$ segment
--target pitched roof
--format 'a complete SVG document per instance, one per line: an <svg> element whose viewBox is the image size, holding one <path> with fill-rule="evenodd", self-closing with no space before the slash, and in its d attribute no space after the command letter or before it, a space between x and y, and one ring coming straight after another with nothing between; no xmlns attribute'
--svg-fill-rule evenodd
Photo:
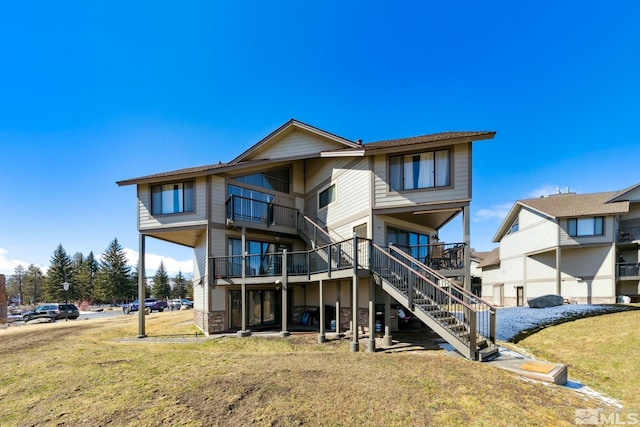
<svg viewBox="0 0 640 427"><path fill-rule="evenodd" d="M639 187L640 187L640 183L639 183L628 187L614 194L607 202L610 202L623 200L625 200L621 198L626 195Z"/></svg>
<svg viewBox="0 0 640 427"><path fill-rule="evenodd" d="M362 148L369 152L427 143L460 140L475 140L490 139L494 137L496 132L490 131L444 132L398 139L378 141L365 144L351 141L294 119L291 119L257 143L229 162L181 169L154 174L123 180L116 182L119 186L129 185L146 182L151 182L162 178L185 177L220 172L224 169L229 169L271 162L271 159L247 160L245 159L258 148L263 146L291 128L302 129L325 137L344 145L344 148L324 151L327 153L354 152L358 151L362 155Z"/></svg>
<svg viewBox="0 0 640 427"><path fill-rule="evenodd" d="M602 215L612 215L625 213L629 211L629 202L607 202L618 192L602 192L604 193L578 194L561 194L533 199L520 200L516 203L526 206L554 218L572 217Z"/></svg>
<svg viewBox="0 0 640 427"><path fill-rule="evenodd" d="M369 151L390 148L394 148L413 145L426 143L447 141L457 139L470 139L477 140L494 138L496 131L463 131L461 132L444 132L411 137L396 139L378 141L364 144L365 151Z"/></svg>
<svg viewBox="0 0 640 427"><path fill-rule="evenodd" d="M482 268L492 266L496 266L500 264L500 248L496 247L484 257L484 259L478 264L478 268Z"/></svg>
<svg viewBox="0 0 640 427"><path fill-rule="evenodd" d="M337 150L344 149L352 149L358 147L357 143L332 133L323 130L292 118L258 142L229 162L229 163L234 164L244 160L252 153L261 147L263 147L278 136L291 129L295 128L305 130L332 140L345 146Z"/></svg>

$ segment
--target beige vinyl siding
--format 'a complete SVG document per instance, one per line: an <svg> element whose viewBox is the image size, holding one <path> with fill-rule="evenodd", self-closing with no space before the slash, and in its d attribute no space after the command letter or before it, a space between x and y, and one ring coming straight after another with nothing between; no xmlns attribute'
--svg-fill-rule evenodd
<svg viewBox="0 0 640 427"><path fill-rule="evenodd" d="M210 243L210 256L214 256L218 257L227 255L227 239L226 230L222 229L209 229Z"/></svg>
<svg viewBox="0 0 640 427"><path fill-rule="evenodd" d="M560 234L560 241L562 246L607 243L615 242L615 232L617 227L614 216L604 217L604 235L598 236L569 236L568 229L568 219L564 218L560 220L560 225L561 229Z"/></svg>
<svg viewBox="0 0 640 427"><path fill-rule="evenodd" d="M205 281L207 278L207 258L206 237L206 233L202 233L196 244L193 249L194 266L193 267L193 281L201 280Z"/></svg>
<svg viewBox="0 0 640 427"><path fill-rule="evenodd" d="M512 256L556 247L558 240L558 228L554 221L547 218L533 211L523 208L519 214L519 230L511 234L504 236L500 243L500 253L501 259L507 259Z"/></svg>
<svg viewBox="0 0 640 427"><path fill-rule="evenodd" d="M452 174L450 187L403 191L399 192L390 190L388 182L389 178L388 171L389 160L387 155L376 155L374 161L375 178L374 183L375 195L374 208L380 208L399 207L417 204L435 202L447 202L453 200L465 200L471 198L470 183L471 159L470 144L458 144L449 148L452 155L451 168Z"/></svg>
<svg viewBox="0 0 640 427"><path fill-rule="evenodd" d="M333 179L337 178L338 175L348 167L349 163L353 161L353 158L339 157L341 158L335 158L313 159L307 160L306 168L306 175L305 192L308 198L312 196L317 197L316 193L322 188L328 186ZM364 159L360 159L364 162L361 164L366 164Z"/></svg>
<svg viewBox="0 0 640 427"><path fill-rule="evenodd" d="M326 185L335 184L336 188L336 201L317 211L317 218L324 222L335 236L334 237L341 240L351 238L353 234L353 226L366 222L369 213L370 177L367 159L362 159L357 164L351 165L349 169L335 169L333 173L333 179ZM320 187L319 190L325 187Z"/></svg>
<svg viewBox="0 0 640 427"><path fill-rule="evenodd" d="M205 177L200 177L195 180L194 185L195 196L194 201L194 211L192 212L153 216L151 213L151 185L145 184L138 185L139 230L147 230L160 229L168 227L200 225L206 221L206 181Z"/></svg>
<svg viewBox="0 0 640 427"><path fill-rule="evenodd" d="M211 176L210 180L211 184L211 202L210 206L211 210L210 217L212 222L218 224L226 224L226 184L224 178L217 176Z"/></svg>
<svg viewBox="0 0 640 427"><path fill-rule="evenodd" d="M301 130L294 130L275 143L269 144L256 150L251 154L250 159L275 159L310 156L315 155L322 151L340 148L344 148L344 145L331 141Z"/></svg>

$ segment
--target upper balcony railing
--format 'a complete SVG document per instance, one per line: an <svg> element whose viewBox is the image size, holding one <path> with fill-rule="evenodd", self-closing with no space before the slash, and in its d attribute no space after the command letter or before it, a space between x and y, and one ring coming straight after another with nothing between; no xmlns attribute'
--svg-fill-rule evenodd
<svg viewBox="0 0 640 427"><path fill-rule="evenodd" d="M464 268L464 243L436 243L425 245L412 245L394 244L392 245L414 258L422 262L429 267L435 270L456 270Z"/></svg>
<svg viewBox="0 0 640 427"><path fill-rule="evenodd" d="M210 258L210 265L213 275L216 279L235 279L243 277L243 262L245 267L244 272L244 278L267 277L278 277L283 275L285 264L287 276L308 276L318 273L326 273L330 275L332 271L344 270L353 268L353 239L324 245L307 251L293 252L283 252L260 254L253 254L215 257ZM358 265L365 268L368 264L368 239L358 239ZM286 265L283 259L286 255Z"/></svg>
<svg viewBox="0 0 640 427"><path fill-rule="evenodd" d="M626 277L636 277L640 275L639 273L640 267L638 263L622 262L616 264L617 268L617 275L619 278Z"/></svg>
<svg viewBox="0 0 640 427"><path fill-rule="evenodd" d="M640 240L640 227L628 227L619 229L618 236L618 243L632 242L635 241Z"/></svg>
<svg viewBox="0 0 640 427"><path fill-rule="evenodd" d="M234 195L227 198L226 205L227 219L233 223L241 221L268 226L282 226L297 229L298 219L298 211L294 208Z"/></svg>

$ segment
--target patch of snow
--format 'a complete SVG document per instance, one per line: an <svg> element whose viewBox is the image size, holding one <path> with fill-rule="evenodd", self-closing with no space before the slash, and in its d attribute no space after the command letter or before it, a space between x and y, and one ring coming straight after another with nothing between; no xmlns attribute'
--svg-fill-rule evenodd
<svg viewBox="0 0 640 427"><path fill-rule="evenodd" d="M597 312L616 311L617 307L609 305L590 305L569 304L560 306L545 308L513 307L497 308L496 321L496 339L503 341L507 341L511 339L521 331L553 323L563 318L590 313Z"/></svg>

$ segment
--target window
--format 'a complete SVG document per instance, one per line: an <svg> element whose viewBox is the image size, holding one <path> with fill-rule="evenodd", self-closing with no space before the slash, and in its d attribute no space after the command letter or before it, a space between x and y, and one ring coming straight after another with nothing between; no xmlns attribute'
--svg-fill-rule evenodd
<svg viewBox="0 0 640 427"><path fill-rule="evenodd" d="M572 218L568 220L568 231L570 236L574 237L579 236L587 236L604 235L604 217L588 217L586 218Z"/></svg>
<svg viewBox="0 0 640 427"><path fill-rule="evenodd" d="M189 181L187 182L173 183L153 186L151 187L152 197L152 215L179 213L182 212L193 212L194 208L194 183Z"/></svg>
<svg viewBox="0 0 640 427"><path fill-rule="evenodd" d="M450 185L450 157L449 150L439 150L439 151L397 156L393 156L389 158L390 170L390 186L391 190L407 190L421 188L428 188L441 187Z"/></svg>
<svg viewBox="0 0 640 427"><path fill-rule="evenodd" d="M291 245L284 243L277 243L253 240L245 240L245 251L248 256L246 259L247 276L252 276L281 274L281 259L273 254L277 252L281 252L285 249L291 252ZM230 256L228 270L238 277L241 273L242 260L236 256L242 255L242 239L228 238L228 252Z"/></svg>
<svg viewBox="0 0 640 427"><path fill-rule="evenodd" d="M389 226L387 229L387 239L388 243L396 245L400 249L404 251L414 258L421 260L425 259L428 252L429 236L425 234L404 230Z"/></svg>
<svg viewBox="0 0 640 427"><path fill-rule="evenodd" d="M516 218L512 224L507 234L512 234L518 231L519 229L519 218Z"/></svg>
<svg viewBox="0 0 640 427"><path fill-rule="evenodd" d="M244 183L264 188L270 190L286 193L290 193L290 169L287 167L258 173L236 177L235 180Z"/></svg>
<svg viewBox="0 0 640 427"><path fill-rule="evenodd" d="M319 193L318 209L321 209L325 207L336 200L336 196L335 183Z"/></svg>

